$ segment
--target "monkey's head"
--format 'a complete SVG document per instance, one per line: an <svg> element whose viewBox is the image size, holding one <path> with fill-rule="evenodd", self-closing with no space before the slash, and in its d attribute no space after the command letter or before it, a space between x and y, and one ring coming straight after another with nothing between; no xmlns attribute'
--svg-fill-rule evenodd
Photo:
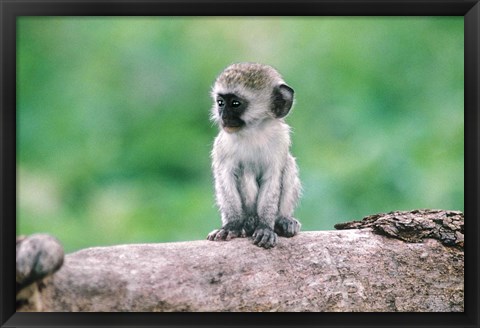
<svg viewBox="0 0 480 328"><path fill-rule="evenodd" d="M280 119L286 116L292 107L294 98L294 91L290 86L286 85L281 76L275 69L269 66L255 63L237 63L228 67L217 77L212 90L212 96L214 101L214 105L212 111L212 119L222 128L229 133L233 133L251 126L255 126L266 120Z"/></svg>

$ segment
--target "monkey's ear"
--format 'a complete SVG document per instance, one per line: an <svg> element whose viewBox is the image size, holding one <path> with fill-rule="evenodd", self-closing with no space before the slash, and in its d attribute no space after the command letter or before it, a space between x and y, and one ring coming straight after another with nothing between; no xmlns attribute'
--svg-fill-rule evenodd
<svg viewBox="0 0 480 328"><path fill-rule="evenodd" d="M281 84L275 87L273 91L272 111L277 118L282 118L286 116L289 112L292 107L293 103L294 95L294 90L286 84Z"/></svg>

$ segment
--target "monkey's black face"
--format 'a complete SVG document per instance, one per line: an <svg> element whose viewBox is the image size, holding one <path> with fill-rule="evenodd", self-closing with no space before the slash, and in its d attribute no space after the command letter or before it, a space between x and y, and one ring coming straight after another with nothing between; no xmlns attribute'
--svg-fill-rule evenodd
<svg viewBox="0 0 480 328"><path fill-rule="evenodd" d="M248 101L234 94L217 94L216 98L216 102L221 123L223 129L230 133L235 132L239 130L244 126L245 126L245 122L241 119L241 115L245 112L248 107Z"/></svg>

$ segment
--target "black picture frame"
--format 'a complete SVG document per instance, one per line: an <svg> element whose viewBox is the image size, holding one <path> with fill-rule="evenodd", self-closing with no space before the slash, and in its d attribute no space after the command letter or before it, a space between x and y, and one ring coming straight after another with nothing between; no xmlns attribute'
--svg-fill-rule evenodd
<svg viewBox="0 0 480 328"><path fill-rule="evenodd" d="M478 189L479 138L480 78L479 70L480 52L480 4L476 1L403 0L383 1L344 0L332 1L312 0L262 1L162 0L139 1L37 0L26 1L0 0L1 41L0 50L1 69L0 110L1 151L0 240L1 267L0 326L5 327L161 327L186 326L226 326L230 327L261 326L297 327L302 326L335 327L479 327L480 317L478 312L479 304L478 264L479 260ZM465 178L465 312L459 313L236 313L16 313L14 284L16 213L16 19L21 16L104 16L130 16L142 15L155 16L251 16L290 16L294 15L323 16L333 15L352 16L464 16L465 36Z"/></svg>

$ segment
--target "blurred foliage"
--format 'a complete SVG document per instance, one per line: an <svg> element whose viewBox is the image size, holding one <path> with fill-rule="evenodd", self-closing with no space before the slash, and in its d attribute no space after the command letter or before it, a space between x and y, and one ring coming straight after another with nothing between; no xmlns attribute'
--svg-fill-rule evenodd
<svg viewBox="0 0 480 328"><path fill-rule="evenodd" d="M215 206L209 154L217 129L209 120L211 84L218 73L230 63L244 61L267 63L277 68L296 91L296 106L286 121L293 127L293 153L299 164L304 191L296 216L302 221L304 230L332 229L334 223L384 211L424 208L463 209L464 194L463 153L463 17L261 17L137 17L82 17L20 17L17 26L17 233L49 232L61 239L68 252L85 247L101 245L202 239L221 222Z"/></svg>

